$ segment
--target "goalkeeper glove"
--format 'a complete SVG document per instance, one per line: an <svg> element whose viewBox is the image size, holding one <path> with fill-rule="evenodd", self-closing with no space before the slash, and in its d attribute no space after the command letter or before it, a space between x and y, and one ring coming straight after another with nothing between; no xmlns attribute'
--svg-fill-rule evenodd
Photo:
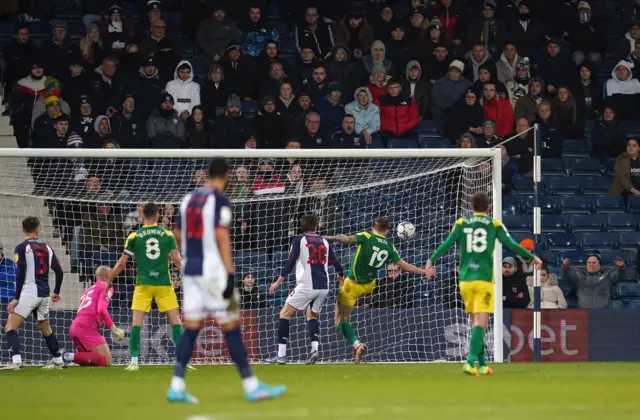
<svg viewBox="0 0 640 420"><path fill-rule="evenodd" d="M119 340L123 339L125 334L123 330L118 328L117 326L113 325L111 328L112 334Z"/></svg>
<svg viewBox="0 0 640 420"><path fill-rule="evenodd" d="M234 280L235 282L234 274L228 274L227 285L223 293L223 297L226 299L230 299L233 294L234 290Z"/></svg>

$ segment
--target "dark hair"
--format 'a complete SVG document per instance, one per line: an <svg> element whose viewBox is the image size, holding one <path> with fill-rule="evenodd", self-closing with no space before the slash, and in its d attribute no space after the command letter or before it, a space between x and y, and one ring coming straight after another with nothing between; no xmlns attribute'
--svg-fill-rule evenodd
<svg viewBox="0 0 640 420"><path fill-rule="evenodd" d="M347 113L347 115L346 113L343 117L343 122L345 118L353 118L355 121L355 116L352 114Z"/></svg>
<svg viewBox="0 0 640 420"><path fill-rule="evenodd" d="M289 145L291 143L300 143L301 145L301 141L294 137L293 137L286 140L285 147Z"/></svg>
<svg viewBox="0 0 640 420"><path fill-rule="evenodd" d="M30 216L23 219L22 224L23 231L28 234L35 233L39 227L40 226L40 222L38 218L34 216Z"/></svg>
<svg viewBox="0 0 640 420"><path fill-rule="evenodd" d="M155 203L151 202L147 202L143 207L143 215L146 220L152 219L152 218L156 217L159 213L159 206Z"/></svg>
<svg viewBox="0 0 640 420"><path fill-rule="evenodd" d="M374 228L378 231L383 232L388 232L390 228L388 220L386 218L382 217L375 220L374 224Z"/></svg>
<svg viewBox="0 0 640 420"><path fill-rule="evenodd" d="M192 69L191 65L185 62L179 66L177 70L183 70L187 69L192 70Z"/></svg>
<svg viewBox="0 0 640 420"><path fill-rule="evenodd" d="M302 216L299 223L300 223L300 228L302 232L306 232L315 231L318 225L318 217L312 214L305 214L307 215Z"/></svg>
<svg viewBox="0 0 640 420"><path fill-rule="evenodd" d="M489 199L488 195L484 192L475 192L472 198L472 207L473 211L480 212L487 212L489 208Z"/></svg>
<svg viewBox="0 0 640 420"><path fill-rule="evenodd" d="M229 170L229 166L227 160L223 158L219 157L214 157L216 158L211 159L208 169L208 178L221 178L225 177Z"/></svg>

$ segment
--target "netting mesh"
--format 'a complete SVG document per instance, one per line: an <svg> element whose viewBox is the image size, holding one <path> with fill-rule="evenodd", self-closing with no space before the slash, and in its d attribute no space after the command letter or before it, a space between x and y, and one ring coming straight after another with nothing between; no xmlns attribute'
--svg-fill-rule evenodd
<svg viewBox="0 0 640 420"><path fill-rule="evenodd" d="M250 152L246 157L229 159L233 172L227 191L234 204L234 223L232 231L237 283L242 299L244 334L252 361L264 360L275 351L278 313L295 282L294 276L273 295L268 294L268 286L275 280L288 256L289 241L298 233L298 219L305 213L318 215L322 234L352 234L369 230L376 217L386 216L391 223L393 240L402 258L411 263L423 267L429 254L445 239L456 219L469 211L471 194L480 190L492 193L491 157L341 158L287 158L263 159ZM113 266L121 253L126 236L140 226L139 204L150 200L163 204L160 222L167 229L174 229L179 201L188 192L206 181L206 159L180 158L39 158L3 157L0 162L0 233L7 256L22 239L20 221L31 214L42 219L42 237L57 252L65 272L61 303L53 305L52 327L63 347L73 348L67 332L82 292L93 281L93 270L100 265ZM368 362L457 361L466 356L468 327L456 284L456 253L452 251L438 262L439 276L432 282L406 272L397 276L393 266L380 269L376 292L359 300L351 322L361 340L369 344ZM168 321L155 307L144 323L140 357L142 363L172 363L174 349ZM333 321L334 301L338 287L335 282L320 316L321 333L320 348L322 362L351 361L352 349L335 330ZM135 262L117 279L111 309L115 324L128 331L132 317L129 309L135 284ZM212 321L200 336L195 363L213 363L227 360L219 329ZM305 359L309 346L303 314L292 319L288 360L296 361ZM30 319L22 331L25 359L32 363L44 363L48 358L36 327ZM105 330L116 364L128 361L128 339L116 343ZM395 237L395 226L404 219L415 224L418 233L406 243ZM334 245L342 263L347 269L356 250L354 246ZM12 285L0 283L0 288L10 289Z"/></svg>

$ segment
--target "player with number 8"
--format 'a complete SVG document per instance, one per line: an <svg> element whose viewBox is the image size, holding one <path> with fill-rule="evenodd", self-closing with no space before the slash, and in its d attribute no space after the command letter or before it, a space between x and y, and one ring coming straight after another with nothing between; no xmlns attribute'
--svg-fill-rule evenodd
<svg viewBox="0 0 640 420"><path fill-rule="evenodd" d="M349 324L349 318L358 298L372 293L375 287L378 270L383 267L389 259L400 266L404 270L411 273L426 275L426 270L417 267L402 260L393 244L386 237L390 229L388 221L384 218L380 218L375 221L371 232L361 232L353 236L324 236L325 240L349 244L358 243L356 253L352 260L349 273L340 290L337 301L335 317L335 324L337 329L354 348L354 363L359 363L363 360L367 350L367 344L360 342L353 327Z"/></svg>
<svg viewBox="0 0 640 420"><path fill-rule="evenodd" d="M180 316L178 299L174 290L179 285L171 283L170 262L174 263L179 271L182 266L182 261L174 233L157 225L160 215L158 204L152 203L146 203L142 209L143 227L132 233L127 237L124 252L114 267L108 280L111 284L125 267L130 256L134 258L137 266L136 285L134 292L132 305L133 319L129 339L129 350L132 359L126 371L137 371L141 336L141 330L145 313L149 313L154 299L161 313L166 313L171 325L173 342L177 345L182 333L182 322Z"/></svg>

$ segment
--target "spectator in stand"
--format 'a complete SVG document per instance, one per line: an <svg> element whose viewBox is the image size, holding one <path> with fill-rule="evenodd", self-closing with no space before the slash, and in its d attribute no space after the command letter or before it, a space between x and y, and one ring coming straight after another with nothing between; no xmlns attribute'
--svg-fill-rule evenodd
<svg viewBox="0 0 640 420"><path fill-rule="evenodd" d="M640 20L636 20L631 22L629 31L625 33L623 38L619 41L615 57L626 57L630 54L635 51L635 46L636 40L640 40Z"/></svg>
<svg viewBox="0 0 640 420"><path fill-rule="evenodd" d="M626 29L628 27L634 22L640 22L640 0L627 0L623 2L622 9L620 16L623 22L622 23Z"/></svg>
<svg viewBox="0 0 640 420"><path fill-rule="evenodd" d="M184 60L179 62L174 74L174 80L167 83L165 90L172 96L177 103L174 108L178 113L183 121L187 120L193 107L201 104L200 91L200 85L194 81L194 74L192 65L189 61Z"/></svg>
<svg viewBox="0 0 640 420"><path fill-rule="evenodd" d="M500 58L496 63L497 75L497 80L505 84L506 85L514 80L517 74L518 69L521 67L523 57L518 55L516 46L512 43L507 43L503 49ZM528 64L528 57L527 62Z"/></svg>
<svg viewBox="0 0 640 420"><path fill-rule="evenodd" d="M514 119L526 118L531 124L536 119L538 106L542 102L546 96L544 81L540 78L531 78L528 89L528 94L524 95L517 100L514 110Z"/></svg>
<svg viewBox="0 0 640 420"><path fill-rule="evenodd" d="M407 280L401 278L402 270L396 263L391 263L387 265L386 276L380 279L373 294L369 295L360 301L358 306L362 306L376 308L404 308L402 309L412 308L414 304L415 284L415 280Z"/></svg>
<svg viewBox="0 0 640 420"><path fill-rule="evenodd" d="M297 113L290 116L292 123L291 128L294 132L299 130L297 129L304 128L306 117L309 112L314 112L315 107L309 94L302 92L298 97L298 109L296 109Z"/></svg>
<svg viewBox="0 0 640 420"><path fill-rule="evenodd" d="M148 37L153 31L153 27L157 22L162 20L162 2L159 0L148 0L146 3L146 18L141 19L138 25L137 31L136 31L139 38Z"/></svg>
<svg viewBox="0 0 640 420"><path fill-rule="evenodd" d="M568 54L561 50L560 42L554 38L549 37L545 57L539 60L533 60L533 67L532 72L534 76L542 78L546 84L546 91L550 94L554 94L559 86L567 86L571 79L574 66L572 61Z"/></svg>
<svg viewBox="0 0 640 420"><path fill-rule="evenodd" d="M328 57L335 43L332 28L320 15L317 7L313 6L309 6L305 8L304 20L294 29L294 35L296 47L300 54L302 46L312 46L316 57L324 60Z"/></svg>
<svg viewBox="0 0 640 420"><path fill-rule="evenodd" d="M257 284L255 276L251 273L248 273L244 275L240 289L240 305L243 310L257 310L266 307L266 297L260 290Z"/></svg>
<svg viewBox="0 0 640 420"><path fill-rule="evenodd" d="M506 147L504 145L500 146L501 150L502 174L502 192L503 196L511 194L516 178L517 180L518 169L517 165L509 155Z"/></svg>
<svg viewBox="0 0 640 420"><path fill-rule="evenodd" d="M626 57L626 61L633 64L632 70L633 78L639 79L640 73L639 75L640 66L640 39L634 41L635 46L635 50Z"/></svg>
<svg viewBox="0 0 640 420"><path fill-rule="evenodd" d="M430 10L430 14L432 18L438 18L447 33L454 41L457 46L461 45L461 41L463 37L466 23L466 17L464 14L464 9L459 2L452 0L440 0L436 2Z"/></svg>
<svg viewBox="0 0 640 420"><path fill-rule="evenodd" d="M155 57L149 57L144 59L139 69L139 77L131 81L131 85L127 89L128 92L132 92L136 100L136 106L141 115L146 116L150 114L157 105L157 98L164 88L164 84L160 79Z"/></svg>
<svg viewBox="0 0 640 420"><path fill-rule="evenodd" d="M179 114L174 108L174 99L171 94L162 91L159 105L151 114L147 121L146 125L149 149L180 149L183 145L185 138L185 125Z"/></svg>
<svg viewBox="0 0 640 420"><path fill-rule="evenodd" d="M82 216L82 223L83 243L85 251L103 252L118 251L124 244L122 238L126 237L124 230L123 217L119 215L114 206L109 202L113 200L113 194L105 194L100 199L104 201L97 204L97 211L87 213Z"/></svg>
<svg viewBox="0 0 640 420"><path fill-rule="evenodd" d="M225 7L221 2L214 6L213 16L203 20L199 26L197 36L197 43L198 47L210 61L219 61L224 55L225 50L227 46L233 43L238 44L242 44L241 34L237 25L227 14Z"/></svg>
<svg viewBox="0 0 640 420"><path fill-rule="evenodd" d="M346 96L353 91L354 77L354 72L357 64L352 60L352 56L349 48L338 44L333 48L331 53L324 64L329 79L340 84L344 88Z"/></svg>
<svg viewBox="0 0 640 420"><path fill-rule="evenodd" d="M449 114L453 117L448 119L443 129L443 135L448 138L453 145L464 132L469 132L479 136L483 131L484 111L478 102L476 93L469 89L455 104L450 110Z"/></svg>
<svg viewBox="0 0 640 420"><path fill-rule="evenodd" d="M242 98L246 100L254 97L255 84L252 78L252 63L242 54L240 45L231 45L227 47L225 56L222 63L223 67L224 80L231 92L238 94ZM224 107L224 103L220 106ZM225 103L227 98L224 98Z"/></svg>
<svg viewBox="0 0 640 420"><path fill-rule="evenodd" d="M147 114L143 114L139 112L136 106L136 97L131 94L126 94L122 103L121 111L114 116L112 120L113 133L117 133L119 144L122 148L139 148L143 149L147 147L147 135L145 131L146 121Z"/></svg>
<svg viewBox="0 0 640 420"><path fill-rule="evenodd" d="M639 157L640 147L640 141L636 138L628 138L626 145L626 151L619 155L616 159L614 166L614 176L613 183L608 192L611 195L620 195L624 196L635 195L640 195L640 161Z"/></svg>
<svg viewBox="0 0 640 420"><path fill-rule="evenodd" d="M112 57L108 57L103 60L102 65L95 69L95 73L90 87L92 102L94 109L97 113L103 113L110 117L113 115L121 103L124 93L123 81L117 71L117 59Z"/></svg>
<svg viewBox="0 0 640 420"><path fill-rule="evenodd" d="M335 132L332 136L332 147L338 149L353 149L366 148L366 143L362 137L355 132L355 118L353 115L347 114L342 118L341 130Z"/></svg>
<svg viewBox="0 0 640 420"><path fill-rule="evenodd" d="M4 59L6 66L4 78L5 86L3 100L3 104L7 104L16 83L23 78L29 75L33 61L37 57L39 50L29 38L29 28L21 23L16 30L16 34L10 42L4 47L3 52ZM4 114L5 116L9 115L9 108Z"/></svg>
<svg viewBox="0 0 640 420"><path fill-rule="evenodd" d="M530 296L525 274L519 269L514 257L505 257L502 262L503 286L503 308L514 309L522 309L527 308L530 302Z"/></svg>
<svg viewBox="0 0 640 420"><path fill-rule="evenodd" d="M520 55L524 57L528 56L530 57L537 52L536 48L548 32L546 25L531 13L531 4L534 3L530 0L522 0L517 2L517 13L506 21L507 28L510 38L515 45Z"/></svg>
<svg viewBox="0 0 640 420"><path fill-rule="evenodd" d="M53 37L43 42L40 51L40 57L49 75L59 78L64 76L71 63L71 57L79 53L78 46L71 41L67 36L68 24L60 19L53 19L51 23L53 30Z"/></svg>
<svg viewBox="0 0 640 420"><path fill-rule="evenodd" d="M427 57L426 74L431 84L435 85L436 81L446 76L449 70L452 60L449 56L449 49L444 45L439 45L434 48L432 56Z"/></svg>
<svg viewBox="0 0 640 420"><path fill-rule="evenodd" d="M190 116L186 123L185 147L192 149L201 149L224 148L224 145L217 143L213 125L207 119L203 106L194 106Z"/></svg>
<svg viewBox="0 0 640 420"><path fill-rule="evenodd" d="M258 171L250 190L256 195L265 195L284 192L285 183L274 169L275 165L275 160L268 158L259 159L258 167Z"/></svg>
<svg viewBox="0 0 640 420"><path fill-rule="evenodd" d="M611 288L624 279L626 266L624 260L620 257L616 257L615 264L617 268L606 269L601 267L601 259L599 254L591 254L587 259L585 268L580 268L570 267L570 259L564 259L562 263L562 278L568 280L572 287L576 292L578 299L578 308L591 309L608 308L611 298Z"/></svg>
<svg viewBox="0 0 640 420"><path fill-rule="evenodd" d="M448 112L453 106L467 91L471 86L471 82L464 78L462 74L465 68L464 63L459 60L454 60L450 63L447 75L439 79L435 84L432 91L432 114L434 118L441 126L445 126L448 120Z"/></svg>
<svg viewBox="0 0 640 420"><path fill-rule="evenodd" d="M218 63L215 63L210 66L209 73L209 80L202 85L201 94L201 104L206 114L210 116L219 116L224 113L225 105L229 96L232 92L232 89L225 80L225 73L222 65Z"/></svg>
<svg viewBox="0 0 640 420"><path fill-rule="evenodd" d="M242 48L242 52L253 59L257 59L264 49L268 41L272 41L279 42L280 37L277 29L270 27L268 18L262 9L262 4L252 4L248 10L248 17L246 23L241 27L243 37Z"/></svg>
<svg viewBox="0 0 640 420"><path fill-rule="evenodd" d="M562 131L557 120L556 120L552 110L552 105L546 101L542 101L538 107L538 115L536 122L539 126L541 142L541 156L547 158L560 158L562 151Z"/></svg>
<svg viewBox="0 0 640 420"><path fill-rule="evenodd" d="M179 60L179 58L173 49L172 42L166 36L166 24L162 19L158 19L151 25L151 35L141 39L139 49L139 56L145 58L153 55L157 69L158 68L160 79L166 82L173 79L173 74L176 64Z"/></svg>
<svg viewBox="0 0 640 420"><path fill-rule="evenodd" d="M4 246L0 242L0 302L7 303L13 299L15 295L15 291L17 268L13 258L7 258L4 254Z"/></svg>
<svg viewBox="0 0 640 420"><path fill-rule="evenodd" d="M106 55L118 57L124 54L126 46L131 43L134 38L135 34L133 23L129 18L124 16L122 7L113 4L108 10L107 19L101 22L100 33Z"/></svg>
<svg viewBox="0 0 640 420"><path fill-rule="evenodd" d="M368 54L371 46L375 39L374 30L362 13L356 10L352 10L346 14L338 26L336 37L336 44L345 46L351 50L355 59L357 60Z"/></svg>
<svg viewBox="0 0 640 420"><path fill-rule="evenodd" d="M443 45L450 49L453 47L452 43L448 35L444 30L440 21L436 18L435 18L429 22L425 30L426 40L424 48L424 54L427 54L429 56L433 55L433 50L437 47Z"/></svg>
<svg viewBox="0 0 640 420"><path fill-rule="evenodd" d="M45 80L45 88L46 92L44 97L38 97L33 104L31 123L32 129L35 121L39 116L44 115L46 111L45 100L48 94L50 96L52 95L58 98L60 105L61 112L67 115L71 115L71 110L70 106L61 96L61 85L59 80L52 77L47 77Z"/></svg>
<svg viewBox="0 0 640 420"><path fill-rule="evenodd" d="M249 188L250 188L249 181L249 173L248 169L244 166L236 166L233 171L228 184L226 188L226 192L229 197L234 201L241 200L249 197L250 193Z"/></svg>
<svg viewBox="0 0 640 420"><path fill-rule="evenodd" d="M92 73L85 72L85 65L83 57L79 54L72 58L70 67L64 78L60 79L61 85L63 85L65 89L65 99L67 100L72 113L75 117L80 107L80 99L82 95L86 95L90 88L91 79Z"/></svg>
<svg viewBox="0 0 640 420"><path fill-rule="evenodd" d="M355 133L363 137L366 145L372 144L373 136L377 136L380 130L380 110L378 106L373 103L373 98L370 91L365 87L361 87L355 90L354 101L346 105L345 110L346 114L354 116L355 122Z"/></svg>
<svg viewBox="0 0 640 420"><path fill-rule="evenodd" d="M546 268L541 268L539 272L541 287L541 309L566 309L568 306L563 293L558 284L557 276L552 273L550 274ZM533 297L534 290L533 286L534 280L533 276L528 276L526 280L529 290L529 294ZM528 306L529 310L533 308L533 300Z"/></svg>
<svg viewBox="0 0 640 420"><path fill-rule="evenodd" d="M284 147L287 136L288 128L286 125L286 117L277 111L275 97L271 96L265 96L262 100L262 109L258 110L253 122L253 128L256 134L257 140L263 149L280 149Z"/></svg>
<svg viewBox="0 0 640 420"><path fill-rule="evenodd" d="M475 45L479 43L483 43L489 55L497 57L501 53L508 39L507 28L502 19L496 17L496 12L497 6L495 0L485 0L482 12L482 17L473 19L465 29L466 35L467 45Z"/></svg>
<svg viewBox="0 0 640 420"><path fill-rule="evenodd" d="M91 135L88 139L87 147L92 148L102 148L106 141L112 138L113 131L111 126L111 122L109 118L105 115L98 115L94 122L93 131Z"/></svg>
<svg viewBox="0 0 640 420"><path fill-rule="evenodd" d="M384 43L389 37L389 35L394 28L398 21L395 19L395 15L392 6L385 4L381 6L379 15L377 17L376 21L373 25L376 39L381 39Z"/></svg>
<svg viewBox="0 0 640 420"><path fill-rule="evenodd" d="M422 77L422 67L418 61L413 60L407 64L405 72L405 79L402 83L402 90L407 93L410 97L414 99L417 105L419 114L421 118L428 119L430 116L430 107L431 85L427 79Z"/></svg>
<svg viewBox="0 0 640 420"><path fill-rule="evenodd" d="M379 101L380 97L386 94L387 90L388 84L392 77L389 75L387 75L383 65L378 63L372 69L371 77L369 75L369 82L365 86L370 92L372 94L373 102L374 104L379 105Z"/></svg>
<svg viewBox="0 0 640 420"><path fill-rule="evenodd" d="M390 38L384 41L389 53L386 55L391 62L394 69L405 69L408 62L412 60L419 53L416 49L414 44L410 42L405 33L404 26L401 22L397 22L391 32Z"/></svg>
<svg viewBox="0 0 640 420"><path fill-rule="evenodd" d="M277 100L276 108L279 113L287 118L287 125L291 124L292 117L298 115L301 111L297 98L293 93L293 89L290 83L286 82L280 86L279 94Z"/></svg>
<svg viewBox="0 0 640 420"><path fill-rule="evenodd" d="M577 13L570 21L566 31L568 35L567 39L571 45L573 53L572 58L576 65L580 65L586 60L593 63L599 62L602 58L601 52L603 36L598 27L598 22L594 22L591 6L587 1L579 1L577 9Z"/></svg>
<svg viewBox="0 0 640 420"><path fill-rule="evenodd" d="M398 80L392 80L388 85L388 93L380 98L380 104L381 134L385 147L388 147L392 138L412 139L417 142L418 136L415 130L420 121L420 118L415 100L406 93L402 91L401 82Z"/></svg>
<svg viewBox="0 0 640 420"><path fill-rule="evenodd" d="M342 96L342 87L337 83L330 83L327 89L327 95L319 101L316 107L316 112L320 115L322 123L321 130L327 133L332 133L338 131L345 113L344 106L341 102Z"/></svg>
<svg viewBox="0 0 640 420"><path fill-rule="evenodd" d="M316 112L310 112L306 114L304 131L297 137L300 141L302 148L306 149L331 148L330 139L330 134L327 134L321 130L321 120L320 115Z"/></svg>
<svg viewBox="0 0 640 420"><path fill-rule="evenodd" d="M529 88L531 81L529 59L526 57L521 59L517 66L514 78L506 83L506 87L512 107L515 107L519 99L525 96L529 93Z"/></svg>
<svg viewBox="0 0 640 420"><path fill-rule="evenodd" d="M408 24L405 28L407 35L407 39L412 48L419 50L424 48L424 43L423 34L429 22L427 18L426 9L423 5L413 9L410 15Z"/></svg>
<svg viewBox="0 0 640 420"><path fill-rule="evenodd" d="M59 98L51 93L48 93L44 100L46 113L36 118L31 134L31 146L37 148L43 147L47 148L53 146L45 146L48 144L56 144L55 131L55 126L56 118L62 115Z"/></svg>
<svg viewBox="0 0 640 420"><path fill-rule="evenodd" d="M621 59L611 72L612 78L605 83L604 90L605 101L614 108L619 119L633 119L639 115L637 109L640 97L640 80L632 78L631 68L631 64Z"/></svg>
<svg viewBox="0 0 640 420"><path fill-rule="evenodd" d="M277 62L281 63L283 66L283 70L285 74L289 74L290 70L284 63L280 55L279 44L274 41L268 41L263 52L260 55L257 61L256 69L258 73L258 78L268 78L271 70L272 63Z"/></svg>
<svg viewBox="0 0 640 420"><path fill-rule="evenodd" d="M508 92L506 87L503 83L498 81L495 77L495 75L491 73L491 68L483 64L479 69L479 77L477 81L472 85L471 89L479 96L483 96L484 87L485 83L489 82L493 83L496 87L497 94L499 98L506 99L508 98Z"/></svg>
<svg viewBox="0 0 640 420"><path fill-rule="evenodd" d="M360 76L359 77L362 81L366 80L374 73L374 68L378 68L382 65L386 74L392 76L394 73L394 69L392 61L386 58L386 48L383 42L378 40L371 45L371 54L363 57L361 61L361 67L359 71Z"/></svg>
<svg viewBox="0 0 640 420"><path fill-rule="evenodd" d="M461 135L461 136L457 141L455 145L455 148L463 149L472 148L477 148L477 146L473 134L466 132Z"/></svg>
<svg viewBox="0 0 640 420"><path fill-rule="evenodd" d="M322 65L321 65L314 68L312 75L312 83L309 83L304 90L309 94L312 99L313 103L317 105L323 97L324 98L328 93L328 87L330 83L327 76L326 68Z"/></svg>
<svg viewBox="0 0 640 420"><path fill-rule="evenodd" d="M496 132L496 123L492 120L485 120L482 125L482 133L478 136L475 137L475 142L478 148L489 148L497 146L503 139L495 134Z"/></svg>
<svg viewBox="0 0 640 420"><path fill-rule="evenodd" d="M533 153L534 139L533 132L530 128L530 124L526 118L518 118L515 125L517 137L507 144L510 156L514 159L519 171L519 175L528 175L533 169Z"/></svg>
<svg viewBox="0 0 640 420"><path fill-rule="evenodd" d="M627 137L624 134L616 117L614 109L610 107L605 107L601 119L595 123L591 134L592 150L593 156L600 158L603 162L609 158L616 158L626 150Z"/></svg>
<svg viewBox="0 0 640 420"><path fill-rule="evenodd" d="M576 139L584 138L584 116L579 114L579 110L574 97L567 87L562 86L558 88L556 95L551 102L554 118L558 125L559 133L561 138Z"/></svg>
<svg viewBox="0 0 640 420"><path fill-rule="evenodd" d="M508 99L501 98L497 96L496 85L494 82L485 82L483 90L483 97L480 101L480 103L483 108L485 116L485 120L493 120L496 124L496 134L503 137L508 135L513 132L514 120L513 110Z"/></svg>
<svg viewBox="0 0 640 420"><path fill-rule="evenodd" d="M497 75L496 64L495 64L483 43L475 43L471 49L465 68L464 77L473 83L479 79L479 71L481 66L484 65L492 75Z"/></svg>
<svg viewBox="0 0 640 420"><path fill-rule="evenodd" d="M585 119L590 120L597 119L602 108L602 87L598 82L597 75L592 69L591 64L586 62L578 66L578 78L572 85L570 91L574 96L578 110L578 115L582 115Z"/></svg>
<svg viewBox="0 0 640 420"><path fill-rule="evenodd" d="M294 73L298 78L303 89L305 89L309 84L313 82L312 75L315 68L319 67L323 67L323 60L319 59L315 57L313 48L310 46L302 46L300 56L295 67Z"/></svg>
<svg viewBox="0 0 640 420"><path fill-rule="evenodd" d="M251 125L249 121L242 113L242 102L236 94L231 94L228 99L225 108L225 114L215 119L214 125L215 131L219 138L220 143L226 148L243 148L245 143L251 132Z"/></svg>
<svg viewBox="0 0 640 420"><path fill-rule="evenodd" d="M271 66L269 73L269 78L261 82L258 93L261 98L268 95L275 96L279 93L280 86L285 82L290 84L293 86L297 86L285 73L283 64L278 61L274 61ZM318 67L318 73L325 72L323 67Z"/></svg>
<svg viewBox="0 0 640 420"><path fill-rule="evenodd" d="M80 135L85 138L89 138L89 134L93 132L93 126L95 118L92 112L92 108L89 97L83 94L80 98L79 112L75 112L74 115L76 115L71 123L71 129L76 132Z"/></svg>
<svg viewBox="0 0 640 420"><path fill-rule="evenodd" d="M244 149L247 150L253 150L257 149L257 140L255 136L256 135L250 134L246 141L245 140Z"/></svg>

